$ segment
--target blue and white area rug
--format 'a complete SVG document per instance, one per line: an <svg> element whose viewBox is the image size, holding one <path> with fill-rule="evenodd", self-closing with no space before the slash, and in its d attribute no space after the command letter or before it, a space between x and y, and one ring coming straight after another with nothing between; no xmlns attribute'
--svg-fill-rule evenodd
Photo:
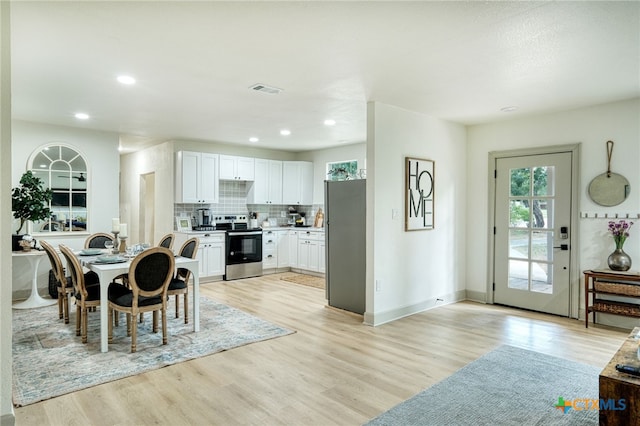
<svg viewBox="0 0 640 426"><path fill-rule="evenodd" d="M385 412L365 425L370 426L412 425L473 426L489 425L494 426L554 425L597 426L599 417L598 405L599 393L598 384L600 368L574 362L540 353L504 345L472 362L445 379Z"/></svg>
<svg viewBox="0 0 640 426"><path fill-rule="evenodd" d="M126 318L121 314L120 326L114 328L113 343L109 344L109 353L100 353L99 312L89 313L88 344L82 344L80 336L75 336L75 306L71 307L70 324L65 324L59 319L57 305L30 310L13 310L13 403L18 407L133 375L245 345L294 333L295 332L273 324L234 308L202 297L200 303L200 332L193 333L193 323L184 324L184 317L174 318L174 304L170 302L168 316L168 344L163 346L160 319L158 333L151 333L152 313L145 314L145 322L138 323L137 352L132 354L130 337L126 336Z"/></svg>

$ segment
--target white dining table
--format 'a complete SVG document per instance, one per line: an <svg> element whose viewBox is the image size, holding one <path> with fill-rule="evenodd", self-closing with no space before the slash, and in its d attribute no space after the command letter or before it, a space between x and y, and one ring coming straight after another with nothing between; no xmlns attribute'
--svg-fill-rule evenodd
<svg viewBox="0 0 640 426"><path fill-rule="evenodd" d="M119 275L128 273L131 262L131 260L121 263L95 263L97 256L79 256L83 265L98 275L100 283L100 324L101 352L108 352L108 288L110 283ZM175 267L188 269L191 273L193 277L192 291L193 301L191 305L193 310L192 319L194 332L200 332L199 297L199 260L180 256L176 256L175 261Z"/></svg>

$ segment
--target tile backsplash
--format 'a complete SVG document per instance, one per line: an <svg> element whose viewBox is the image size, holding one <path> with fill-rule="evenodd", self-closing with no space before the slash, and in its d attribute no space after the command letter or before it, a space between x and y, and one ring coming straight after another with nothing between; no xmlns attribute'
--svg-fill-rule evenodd
<svg viewBox="0 0 640 426"><path fill-rule="evenodd" d="M247 204L247 193L249 188L250 182L242 181L219 181L219 202L211 204L174 204L174 216L182 216L193 217L198 208L207 208L211 209L214 215L235 214L248 214L255 211L258 215L258 221L259 223L270 218L276 218L278 225L285 225L291 218L288 213L289 205L265 205ZM319 208L323 208L323 205L306 205L302 206L293 206L298 212L302 212L306 214L306 220L307 224L313 224L315 214ZM285 217L282 217L282 212L285 212Z"/></svg>

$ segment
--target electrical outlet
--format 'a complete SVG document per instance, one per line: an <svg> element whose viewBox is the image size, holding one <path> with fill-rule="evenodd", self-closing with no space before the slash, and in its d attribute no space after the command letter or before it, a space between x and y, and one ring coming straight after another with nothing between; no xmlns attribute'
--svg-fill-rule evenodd
<svg viewBox="0 0 640 426"><path fill-rule="evenodd" d="M280 214L280 215L282 218L286 218L286 213L285 211L281 211Z"/></svg>
<svg viewBox="0 0 640 426"><path fill-rule="evenodd" d="M392 220L396 220L398 217L398 209L392 209Z"/></svg>
<svg viewBox="0 0 640 426"><path fill-rule="evenodd" d="M376 291L381 291L381 284L382 286L381 280L376 280L376 282L375 287Z"/></svg>

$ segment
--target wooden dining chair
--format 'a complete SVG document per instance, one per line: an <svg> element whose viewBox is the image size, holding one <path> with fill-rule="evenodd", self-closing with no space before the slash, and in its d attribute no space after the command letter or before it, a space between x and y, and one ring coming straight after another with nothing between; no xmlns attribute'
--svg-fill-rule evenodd
<svg viewBox="0 0 640 426"><path fill-rule="evenodd" d="M104 243L109 240L115 243L115 239L113 235L106 233L94 233L89 236L85 241L84 247L85 249L90 248L99 248L104 249L105 247Z"/></svg>
<svg viewBox="0 0 640 426"><path fill-rule="evenodd" d="M113 282L109 286L109 317L108 334L109 342L112 343L113 337L113 312L125 312L127 316L127 335L131 335L131 352L137 352L137 323L134 319L141 313L153 311L153 333L157 332L158 316L158 311L162 312L162 320L163 345L167 345L167 321L166 314L168 285L171 280L175 266L175 259L172 251L163 247L156 247L146 250L137 256L130 265L128 275L129 288Z"/></svg>
<svg viewBox="0 0 640 426"><path fill-rule="evenodd" d="M161 238L159 244L158 242L158 246L167 248L171 250L172 250L174 241L176 236L172 233L168 233L170 234L167 234Z"/></svg>
<svg viewBox="0 0 640 426"><path fill-rule="evenodd" d="M66 260L69 270L75 291L74 296L76 300L77 311L76 316L76 335L81 335L81 339L82 343L87 343L88 317L88 313L90 309L94 309L100 305L100 285L86 285L85 276L80 261L69 247L61 244L59 248Z"/></svg>
<svg viewBox="0 0 640 426"><path fill-rule="evenodd" d="M57 299L59 314L59 319L64 319L65 324L69 324L69 295L74 294L74 289L71 277L67 277L60 257L54 248L46 241L40 239L40 245L45 251L49 259L54 276L57 283Z"/></svg>
<svg viewBox="0 0 640 426"><path fill-rule="evenodd" d="M183 294L184 306L184 320L186 325L188 322L188 283L191 272L184 268L178 268L175 275L170 282L167 294L170 296L175 296L175 318L179 318L179 295ZM194 237L184 242L178 254L183 257L194 259L196 256L199 244L198 238Z"/></svg>

